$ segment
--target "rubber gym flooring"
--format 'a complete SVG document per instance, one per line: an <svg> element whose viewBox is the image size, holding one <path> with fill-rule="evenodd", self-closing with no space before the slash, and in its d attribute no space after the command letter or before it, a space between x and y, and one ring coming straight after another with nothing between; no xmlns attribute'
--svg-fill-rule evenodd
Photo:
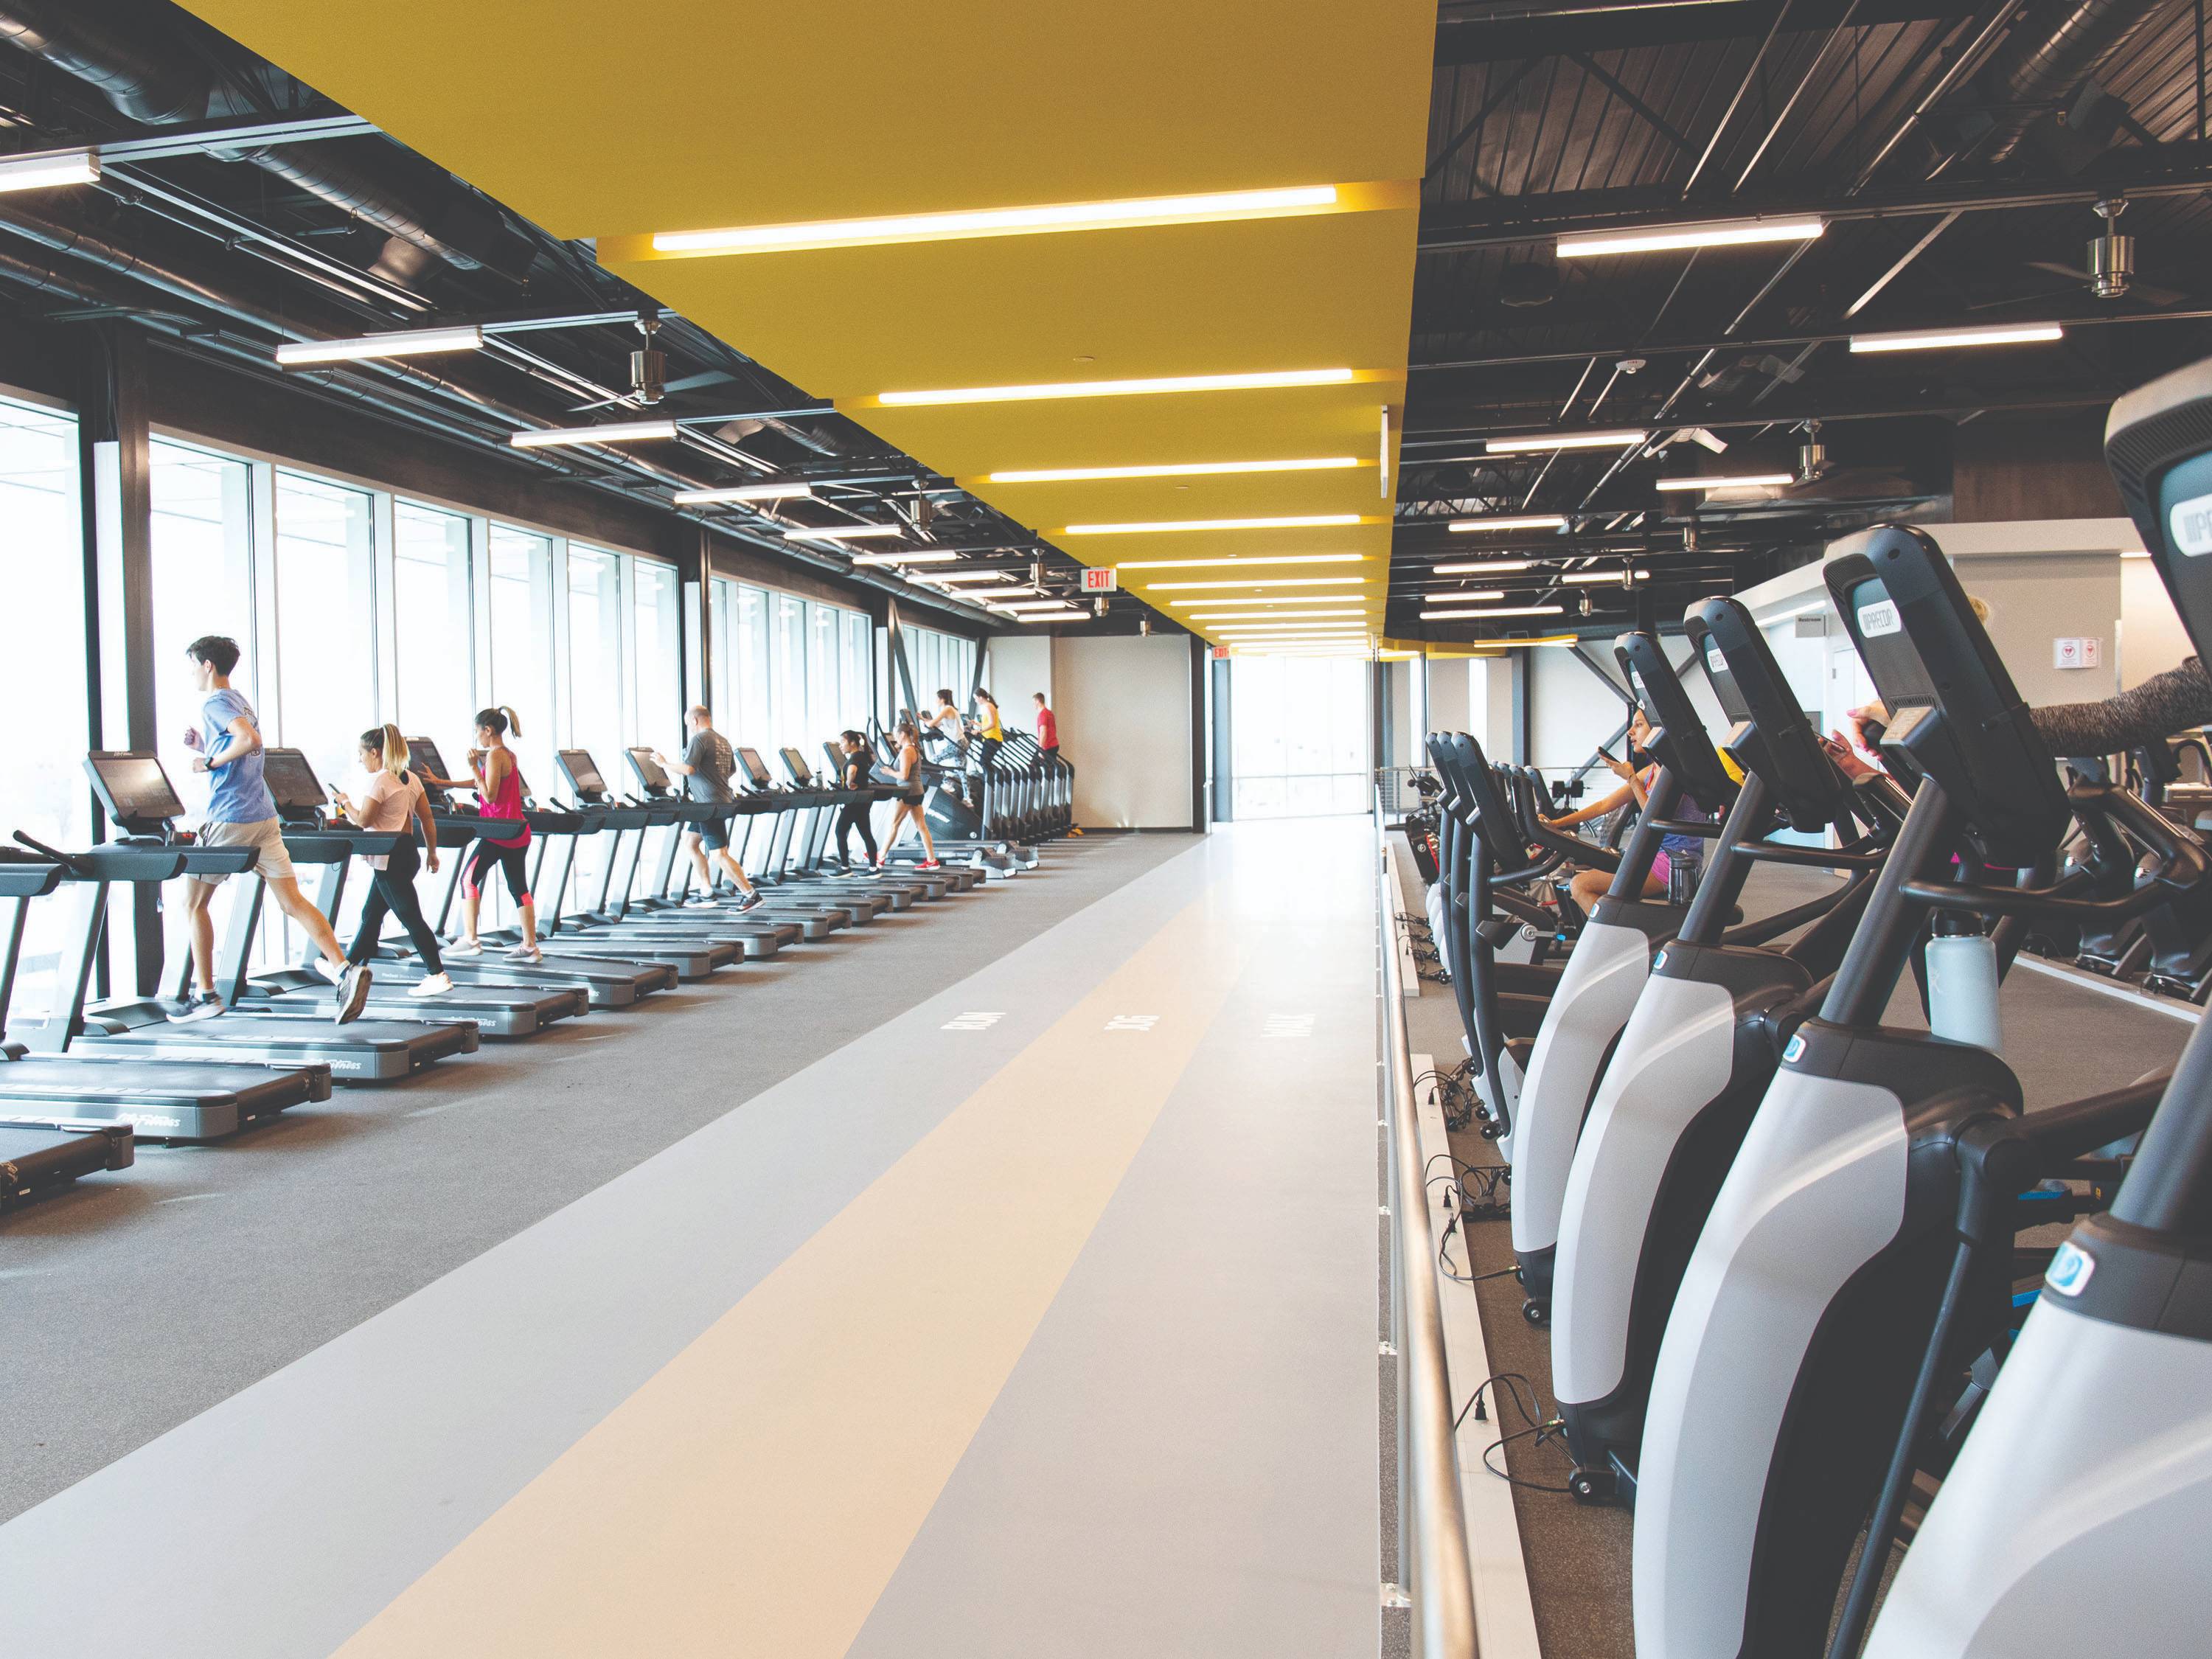
<svg viewBox="0 0 2212 1659"><path fill-rule="evenodd" d="M12 1649L41 1656L665 1655L1371 1655L1377 1622L1372 828L1355 819L1237 826L1208 837L1127 836L1048 851L1045 869L940 907L741 971L748 983L610 1015L381 1095L355 1093L215 1150L146 1153L143 1167L25 1213L1 1237L0 1395L12 1436L0 1570Z"/></svg>

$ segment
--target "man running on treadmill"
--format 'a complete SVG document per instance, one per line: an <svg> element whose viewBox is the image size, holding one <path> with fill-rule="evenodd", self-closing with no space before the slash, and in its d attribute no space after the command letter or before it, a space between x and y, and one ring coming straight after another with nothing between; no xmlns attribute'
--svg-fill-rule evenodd
<svg viewBox="0 0 2212 1659"><path fill-rule="evenodd" d="M728 803L735 799L729 782L736 767L733 751L726 739L712 726L710 711L702 705L693 705L687 712L687 728L690 734L683 760L675 762L656 750L654 759L665 769L685 777L689 798L696 802ZM738 911L747 911L764 902L729 848L730 818L719 817L684 830L684 842L706 888L701 897L686 902L692 908L713 908L718 902L712 896L717 882L708 857L717 860L741 893Z"/></svg>
<svg viewBox="0 0 2212 1659"><path fill-rule="evenodd" d="M284 842L276 805L264 780L264 745L254 709L228 678L241 655L236 642L222 635L196 638L185 649L203 702L200 725L184 732L183 742L196 753L191 769L208 775L211 792L198 839L209 847L252 847L258 853L253 870L284 915L304 931L319 954L316 967L337 989L333 1018L341 1024L359 1018L373 976L366 963L350 963L327 918L301 892ZM224 874L186 877L185 898L197 993L177 1020L211 1018L225 1011L215 982L215 939L210 902Z"/></svg>

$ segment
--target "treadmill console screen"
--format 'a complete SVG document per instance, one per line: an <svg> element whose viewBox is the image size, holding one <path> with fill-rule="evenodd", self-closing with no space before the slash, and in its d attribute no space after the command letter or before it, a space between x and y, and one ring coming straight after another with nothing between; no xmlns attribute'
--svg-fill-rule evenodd
<svg viewBox="0 0 2212 1659"><path fill-rule="evenodd" d="M772 779L757 750L749 747L737 750L738 758L755 788L766 788L771 786Z"/></svg>
<svg viewBox="0 0 2212 1659"><path fill-rule="evenodd" d="M410 753L410 770L418 773L425 772L442 778L454 775L447 768L434 740L423 737L410 737L405 739ZM425 779L424 785L427 793L434 802L440 800L444 793L440 787L430 784Z"/></svg>
<svg viewBox="0 0 2212 1659"><path fill-rule="evenodd" d="M88 757L87 766L112 817L124 827L181 817L185 811L156 755L133 751L96 751Z"/></svg>
<svg viewBox="0 0 2212 1659"><path fill-rule="evenodd" d="M608 787L588 751L578 748L558 750L560 764L580 798L591 799L605 798L608 793Z"/></svg>
<svg viewBox="0 0 2212 1659"><path fill-rule="evenodd" d="M264 751L264 778L281 815L319 811L327 802L327 794L303 753L295 748L268 748Z"/></svg>
<svg viewBox="0 0 2212 1659"><path fill-rule="evenodd" d="M812 782L812 774L801 752L794 747L786 746L780 752L787 770L791 775L794 783L804 786Z"/></svg>
<svg viewBox="0 0 2212 1659"><path fill-rule="evenodd" d="M631 746L626 751L630 765L647 794L659 795L669 793L672 787L671 776L654 758L654 750L649 746Z"/></svg>

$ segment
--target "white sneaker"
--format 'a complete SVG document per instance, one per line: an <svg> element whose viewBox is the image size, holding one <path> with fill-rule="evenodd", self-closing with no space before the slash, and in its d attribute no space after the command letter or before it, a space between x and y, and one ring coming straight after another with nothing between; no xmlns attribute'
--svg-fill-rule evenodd
<svg viewBox="0 0 2212 1659"><path fill-rule="evenodd" d="M544 960L542 951L537 945L525 944L518 945L505 953L509 960L529 964L538 964Z"/></svg>
<svg viewBox="0 0 2212 1659"><path fill-rule="evenodd" d="M453 984L447 974L441 972L428 977L411 987L408 994L410 998L425 999L447 994L453 989Z"/></svg>
<svg viewBox="0 0 2212 1659"><path fill-rule="evenodd" d="M471 939L465 939L447 945L444 949L443 955L464 957L477 957L483 955L483 948L478 941Z"/></svg>
<svg viewBox="0 0 2212 1659"><path fill-rule="evenodd" d="M328 959L318 957L313 965L324 978L334 986L342 984L347 969L347 964L332 964Z"/></svg>

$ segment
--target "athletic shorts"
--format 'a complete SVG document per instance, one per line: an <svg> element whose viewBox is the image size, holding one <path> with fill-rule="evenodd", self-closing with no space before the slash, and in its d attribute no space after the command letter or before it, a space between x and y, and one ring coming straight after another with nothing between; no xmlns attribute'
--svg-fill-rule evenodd
<svg viewBox="0 0 2212 1659"><path fill-rule="evenodd" d="M710 852L726 850L730 844L731 821L727 819L714 819L696 823L690 826L691 830L699 836L705 849Z"/></svg>
<svg viewBox="0 0 2212 1659"><path fill-rule="evenodd" d="M267 878L296 878L294 865L283 841L280 821L275 817L250 823L210 822L200 827L199 842L209 847L254 847L259 851L252 872ZM218 884L228 878L224 874L206 874L191 878L210 884Z"/></svg>

